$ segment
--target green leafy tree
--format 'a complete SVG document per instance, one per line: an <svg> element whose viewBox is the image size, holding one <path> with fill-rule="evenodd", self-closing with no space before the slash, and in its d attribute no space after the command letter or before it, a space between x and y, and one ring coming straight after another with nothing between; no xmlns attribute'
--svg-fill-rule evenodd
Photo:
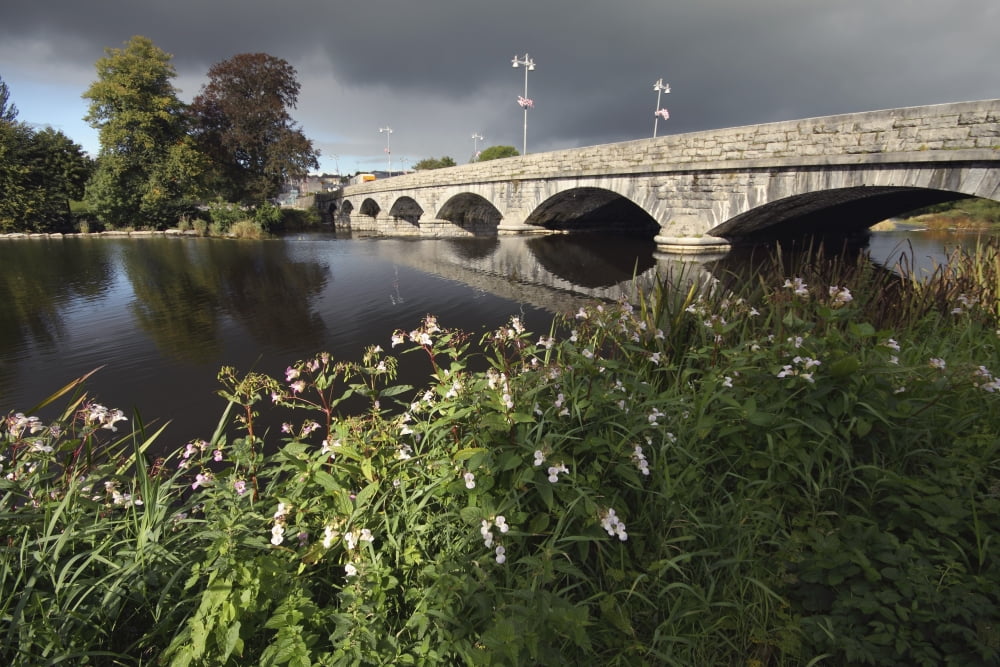
<svg viewBox="0 0 1000 667"><path fill-rule="evenodd" d="M17 107L9 100L10 96L9 89L6 83L0 79L0 123L11 123L15 122L18 112Z"/></svg>
<svg viewBox="0 0 1000 667"><path fill-rule="evenodd" d="M480 152L479 156L477 161L481 162L496 159L516 156L520 155L519 151L513 146L498 145L489 147Z"/></svg>
<svg viewBox="0 0 1000 667"><path fill-rule="evenodd" d="M92 164L80 147L62 133L49 128L37 132L29 125L17 121L17 108L11 103L7 86L0 80L0 200L0 230L47 232L68 230L70 226L69 199L80 199Z"/></svg>
<svg viewBox="0 0 1000 667"><path fill-rule="evenodd" d="M437 169L456 166L454 159L449 156L444 156L440 159L431 157L420 161L414 165L414 169L419 170Z"/></svg>
<svg viewBox="0 0 1000 667"><path fill-rule="evenodd" d="M205 162L187 131L185 108L171 82L177 73L170 63L172 56L157 47L146 37L136 36L127 41L124 49L106 49L106 56L96 62L98 78L83 95L90 103L87 121L99 131L100 149L96 170L87 187L86 199L100 220L113 226L148 226L163 228L173 223L190 208L202 176Z"/></svg>
<svg viewBox="0 0 1000 667"><path fill-rule="evenodd" d="M257 204L277 196L283 183L307 175L310 168L317 169L319 153L292 120L288 109L295 108L300 87L295 69L284 60L262 53L239 54L212 66L208 73L209 81L194 100L191 110L198 142L202 149L212 160L211 185L229 201Z"/></svg>

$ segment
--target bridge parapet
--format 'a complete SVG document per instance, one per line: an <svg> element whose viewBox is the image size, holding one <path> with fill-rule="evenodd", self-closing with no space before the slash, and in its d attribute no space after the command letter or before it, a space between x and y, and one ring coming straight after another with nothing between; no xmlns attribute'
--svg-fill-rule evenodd
<svg viewBox="0 0 1000 667"><path fill-rule="evenodd" d="M1000 100L986 100L837 115L697 132L532 154L415 173L347 187L343 191L351 195L406 188L531 179L555 175L572 176L605 173L622 174L705 166L731 162L741 167L748 161L764 159L771 163L776 159L787 158L800 163L802 158L821 157L857 162L867 156L902 153L924 153L923 160L932 160L931 150L1000 150ZM822 160L814 164L827 164L830 160Z"/></svg>
<svg viewBox="0 0 1000 667"><path fill-rule="evenodd" d="M400 197L411 198L429 221L449 217L440 213L448 199L467 192L492 205L501 219L498 230L539 229L540 222L532 212L564 191L603 190L615 193L639 206L662 228L657 240L669 246L688 237L695 248L727 243L722 238L704 238L729 219L768 202L808 192L807 188L856 188L871 185L908 188L938 188L966 195L1000 198L997 167L1000 163L1000 99L846 114L682 134L534 154L405 175L344 188L340 199L353 203L355 217L362 202L370 201L386 215Z"/></svg>

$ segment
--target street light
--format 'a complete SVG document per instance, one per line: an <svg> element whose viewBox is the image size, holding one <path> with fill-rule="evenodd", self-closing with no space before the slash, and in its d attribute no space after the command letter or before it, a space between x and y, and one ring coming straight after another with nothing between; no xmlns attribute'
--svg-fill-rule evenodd
<svg viewBox="0 0 1000 667"><path fill-rule="evenodd" d="M526 146L527 126L527 110L533 107L533 101L527 97L527 92L528 72L535 69L535 63L530 57L527 52L521 60L516 54L511 62L514 68L521 66L525 67L524 95L518 97L518 103L524 111L524 119L523 142L522 154L527 154Z"/></svg>
<svg viewBox="0 0 1000 667"><path fill-rule="evenodd" d="M384 150L387 155L388 162L387 166L388 176L392 176L391 169L391 152L389 142L389 136L393 131L391 127L387 126L379 129L379 133L386 132L386 146Z"/></svg>
<svg viewBox="0 0 1000 667"><path fill-rule="evenodd" d="M661 77L654 85L653 90L657 92L657 98L656 109L654 112L654 124L653 137L657 137L657 126L659 118L661 117L665 120L669 118L669 113L666 108L660 109L660 99L661 93L671 93L669 84L664 84Z"/></svg>
<svg viewBox="0 0 1000 667"><path fill-rule="evenodd" d="M474 142L474 149L473 158L474 160L478 158L478 141L484 139L484 137L478 133L474 132L471 136Z"/></svg>

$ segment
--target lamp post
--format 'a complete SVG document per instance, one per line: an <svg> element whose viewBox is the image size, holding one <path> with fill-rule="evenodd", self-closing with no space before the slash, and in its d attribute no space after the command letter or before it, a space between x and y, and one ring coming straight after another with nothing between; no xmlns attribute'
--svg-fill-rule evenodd
<svg viewBox="0 0 1000 667"><path fill-rule="evenodd" d="M521 66L525 66L524 95L519 97L518 102L524 111L524 122L523 139L522 154L527 154L526 146L527 126L527 112L529 108L533 108L533 101L527 97L527 92L528 72L535 69L535 63L526 52L522 60L516 54L512 61L513 68Z"/></svg>
<svg viewBox="0 0 1000 667"><path fill-rule="evenodd" d="M474 132L471 136L474 142L474 146L473 161L475 161L478 157L479 152L478 151L478 141L484 139L484 137L476 132Z"/></svg>
<svg viewBox="0 0 1000 667"><path fill-rule="evenodd" d="M664 84L661 77L654 85L653 90L657 92L657 99L656 108L654 112L654 122L653 137L657 137L657 126L659 118L663 117L665 121L669 116L667 109L660 109L660 101L661 93L671 93L669 84Z"/></svg>
<svg viewBox="0 0 1000 667"><path fill-rule="evenodd" d="M384 150L387 155L387 166L388 174L391 178L392 173L391 170L391 153L389 140L389 136L393 131L391 127L387 126L379 129L379 133L386 132L386 147Z"/></svg>

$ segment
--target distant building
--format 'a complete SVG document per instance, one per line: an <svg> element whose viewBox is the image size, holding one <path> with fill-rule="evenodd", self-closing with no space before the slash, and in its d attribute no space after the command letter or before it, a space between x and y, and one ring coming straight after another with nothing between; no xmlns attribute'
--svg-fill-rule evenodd
<svg viewBox="0 0 1000 667"><path fill-rule="evenodd" d="M325 173L321 175L311 175L285 183L278 197L279 202L284 205L294 206L298 198L318 193L336 191L341 185L341 176L336 174L329 174Z"/></svg>

